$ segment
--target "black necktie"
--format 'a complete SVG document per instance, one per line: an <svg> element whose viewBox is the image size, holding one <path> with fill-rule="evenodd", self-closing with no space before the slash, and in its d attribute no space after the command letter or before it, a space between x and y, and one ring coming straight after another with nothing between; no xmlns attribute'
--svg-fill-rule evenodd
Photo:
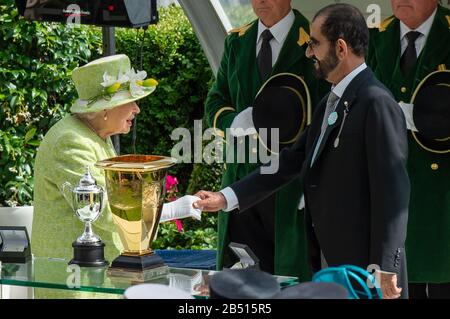
<svg viewBox="0 0 450 319"><path fill-rule="evenodd" d="M415 42L417 39L421 34L420 32L414 31L410 31L405 35L408 42L407 48L406 49L401 58L400 63L401 69L404 75L409 75L415 66L417 59L417 53L416 49Z"/></svg>
<svg viewBox="0 0 450 319"><path fill-rule="evenodd" d="M272 49L270 44L270 40L274 37L273 36L268 28L262 32L261 36L263 40L257 59L259 69L262 80L265 81L270 74L272 70Z"/></svg>

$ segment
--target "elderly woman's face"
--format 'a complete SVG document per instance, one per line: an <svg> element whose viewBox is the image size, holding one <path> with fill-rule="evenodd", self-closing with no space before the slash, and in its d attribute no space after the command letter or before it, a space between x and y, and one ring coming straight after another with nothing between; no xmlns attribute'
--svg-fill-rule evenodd
<svg viewBox="0 0 450 319"><path fill-rule="evenodd" d="M119 106L107 111L107 124L112 132L115 132L112 134L125 134L129 132L131 127L133 123L133 120L136 114L137 114L141 111L135 102L132 102Z"/></svg>

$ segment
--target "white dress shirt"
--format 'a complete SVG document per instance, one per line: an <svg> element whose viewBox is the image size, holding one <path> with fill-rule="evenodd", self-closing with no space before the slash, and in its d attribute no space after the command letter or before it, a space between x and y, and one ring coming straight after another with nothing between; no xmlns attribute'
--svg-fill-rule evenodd
<svg viewBox="0 0 450 319"><path fill-rule="evenodd" d="M274 66L279 56L279 54L286 38L295 20L295 13L291 10L286 16L270 28L267 28L259 19L258 24L258 28L256 48L256 56L257 56L261 47L263 41L261 37L262 32L269 29L273 36L273 37L270 43L272 50L272 66Z"/></svg>
<svg viewBox="0 0 450 319"><path fill-rule="evenodd" d="M332 87L332 92L340 98L341 98L351 81L360 73L367 68L367 67L366 63L362 63L361 65L356 68L339 82L338 84ZM336 104L338 104L340 100L338 100Z"/></svg>
<svg viewBox="0 0 450 319"><path fill-rule="evenodd" d="M418 58L423 49L426 44L427 39L431 29L437 10L437 8L430 17L417 28L418 29L413 30L408 27L402 22L400 20L400 30L401 52L402 56L407 47L408 43L406 36L407 33L411 31L416 31L422 34L417 38L415 42L417 56ZM408 130L411 130L417 132L413 119L413 104L401 102L399 104L404 114Z"/></svg>
<svg viewBox="0 0 450 319"><path fill-rule="evenodd" d="M406 34L411 31L416 31L422 34L416 39L415 43L417 55L418 58L425 45L433 23L437 10L437 8L431 16L416 29L412 30L401 21L400 22L400 30L401 52L402 56L408 45L408 41L406 37Z"/></svg>
<svg viewBox="0 0 450 319"><path fill-rule="evenodd" d="M366 62L362 64L356 68L339 82L337 85L333 86L332 90L334 94L341 98L351 81L361 72L367 68ZM235 193L231 187L227 187L220 191L224 196L227 203L227 207L223 210L227 212L235 209L239 207L238 199ZM301 199L299 209L304 208L300 206L302 206L303 198ZM336 106L339 102L339 99L336 103Z"/></svg>

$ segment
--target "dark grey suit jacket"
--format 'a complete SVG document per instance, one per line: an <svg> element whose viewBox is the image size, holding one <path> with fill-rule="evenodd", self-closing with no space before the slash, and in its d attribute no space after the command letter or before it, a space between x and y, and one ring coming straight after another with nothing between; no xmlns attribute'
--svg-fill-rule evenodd
<svg viewBox="0 0 450 319"><path fill-rule="evenodd" d="M365 269L370 265L378 265L382 270L397 273L399 277L399 284L403 289L403 297L407 297L406 261L404 247L406 234L410 186L406 169L407 151L407 136L404 115L389 91L374 76L371 70L367 68L356 76L348 86L337 105L338 120L327 128L315 161L311 167L311 157L319 135L326 104L327 96L318 104L310 126L295 145L281 152L279 159L279 169L276 174L266 175L260 174L260 168L246 178L231 185L238 199L241 212L267 197L282 186L298 176L302 177L305 197L310 259L313 272L320 270L320 252L321 250L329 266L348 264L357 265ZM339 133L347 103L348 116L343 124L338 146L335 148L335 141Z"/></svg>

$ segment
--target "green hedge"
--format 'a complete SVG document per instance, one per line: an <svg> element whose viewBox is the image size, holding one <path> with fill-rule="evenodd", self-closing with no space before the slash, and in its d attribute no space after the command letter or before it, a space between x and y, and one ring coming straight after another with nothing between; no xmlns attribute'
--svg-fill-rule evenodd
<svg viewBox="0 0 450 319"><path fill-rule="evenodd" d="M0 11L0 206L16 206L32 204L33 188L33 168L36 149L48 129L66 114L76 97L76 92L70 78L71 70L101 55L101 28L86 26L71 29L61 24L29 22L18 16L13 0L2 0ZM143 30L116 28L116 43L117 53L127 53L136 69L140 69L139 53L142 44L142 69L160 82L154 94L140 102L141 112L138 118L136 149L138 153L169 155L172 147L177 141L170 140L170 133L177 127L192 128L194 119L203 118L203 104L213 76L189 22L179 7L171 6L160 10L160 22L156 25L149 26L144 35ZM201 222L185 220L185 232L177 233L175 223L166 223L162 225L154 248L170 247L179 248L214 248L216 239L216 215L205 215ZM208 172L199 179L199 167L193 171L193 164L178 164L169 172L180 180L179 190L182 195L188 190L193 192L219 183L219 174L209 174L211 170L207 165L203 169ZM121 136L121 153L131 153L131 134Z"/></svg>
<svg viewBox="0 0 450 319"><path fill-rule="evenodd" d="M70 74L72 69L81 63L86 63L101 46L101 39L87 27L70 29L58 24L29 23L19 16L12 0L3 0L0 6L0 206L12 206L30 204L33 192L33 164L37 146L47 130L65 114L76 96L76 92L70 82Z"/></svg>

